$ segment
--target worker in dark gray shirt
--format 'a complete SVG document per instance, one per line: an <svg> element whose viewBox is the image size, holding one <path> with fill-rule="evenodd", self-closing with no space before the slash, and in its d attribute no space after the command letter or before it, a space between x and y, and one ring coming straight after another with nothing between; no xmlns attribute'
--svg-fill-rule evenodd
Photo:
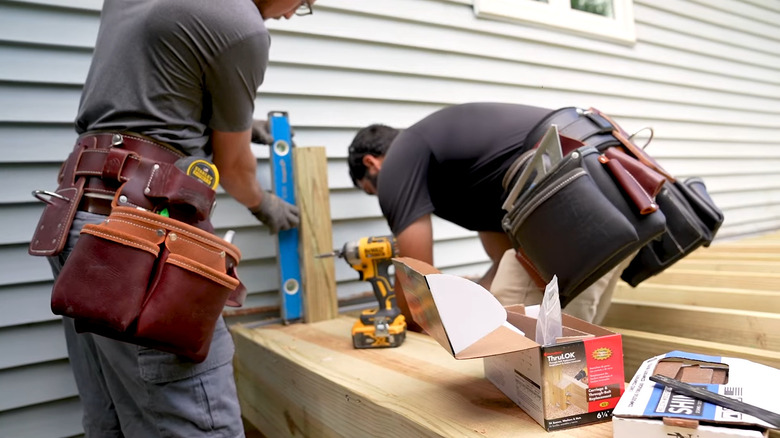
<svg viewBox="0 0 780 438"><path fill-rule="evenodd" d="M220 185L273 232L298 226L298 208L263 190L256 178L256 159L251 150L254 102L266 70L270 37L263 20L310 14L312 0L105 0L95 51L81 99L76 125L80 140L111 151L112 144L100 146L103 133L120 132L128 142L131 138L141 148L173 149L176 154L208 158L218 167ZM233 344L222 317L217 323L206 359L198 363L173 354L88 333L77 333L72 319L64 317L68 353L84 411L83 424L87 437L244 437L232 368ZM110 211L114 187L103 183L111 169L95 175L78 208L64 251L49 259L56 278L86 224L103 222Z"/></svg>
<svg viewBox="0 0 780 438"><path fill-rule="evenodd" d="M543 293L515 259L511 241L502 228L504 192L503 181L504 175L515 160L524 152L535 146L525 141L533 127L553 110L543 108L505 103L468 103L444 108L429 115L407 129L401 130L377 124L361 129L349 147L348 159L350 175L355 186L370 194L377 195L383 213L392 232L397 238L401 255L418 259L433 265L433 241L432 214L472 231L476 231L492 265L478 283L494 293L503 304L539 304ZM574 299L565 309L567 313L592 321L596 318L601 296L614 288L618 271L612 271ZM398 293L397 300L408 321L412 321L402 294Z"/></svg>

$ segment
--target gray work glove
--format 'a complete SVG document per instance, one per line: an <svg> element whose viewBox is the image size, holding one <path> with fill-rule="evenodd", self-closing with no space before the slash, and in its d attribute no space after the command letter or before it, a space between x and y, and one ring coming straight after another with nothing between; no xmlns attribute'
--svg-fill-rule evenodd
<svg viewBox="0 0 780 438"><path fill-rule="evenodd" d="M260 221L268 227L271 234L275 234L282 230L287 230L298 226L300 220L298 207L287 202L270 192L265 192L259 206L248 210Z"/></svg>
<svg viewBox="0 0 780 438"><path fill-rule="evenodd" d="M271 145L274 143L274 139L270 132L269 124L267 120L263 120L255 119L252 124L251 129L251 142L264 145ZM291 127L290 132L291 137L294 137L295 134Z"/></svg>
<svg viewBox="0 0 780 438"><path fill-rule="evenodd" d="M270 129L267 120L254 120L251 127L251 142L254 143L266 145L272 145L274 141L273 137L270 133Z"/></svg>

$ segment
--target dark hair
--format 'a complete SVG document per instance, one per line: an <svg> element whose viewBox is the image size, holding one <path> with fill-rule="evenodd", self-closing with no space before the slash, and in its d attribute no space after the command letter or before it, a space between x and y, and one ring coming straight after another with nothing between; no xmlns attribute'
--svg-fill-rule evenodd
<svg viewBox="0 0 780 438"><path fill-rule="evenodd" d="M381 124L373 124L358 131L348 149L348 163L350 176L354 185L358 187L357 181L364 178L367 170L363 163L363 157L368 154L377 157L384 156L392 142L398 134L400 130Z"/></svg>

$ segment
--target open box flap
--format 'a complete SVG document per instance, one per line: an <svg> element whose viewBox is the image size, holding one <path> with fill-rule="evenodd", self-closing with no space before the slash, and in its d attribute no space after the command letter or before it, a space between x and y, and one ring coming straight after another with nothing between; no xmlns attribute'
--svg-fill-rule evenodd
<svg viewBox="0 0 780 438"><path fill-rule="evenodd" d="M507 322L505 322L494 331L481 338L455 355L456 359L468 359L485 357L518 351L539 346L530 339L526 338L518 329Z"/></svg>
<svg viewBox="0 0 780 438"><path fill-rule="evenodd" d="M454 356L459 359L480 357L520 350L536 346L534 342L527 338L519 331L506 322L506 311L490 292L472 281L457 276L444 274L428 264L415 259L401 257L393 259L396 270L396 277L403 290L412 317L427 333L435 339Z"/></svg>

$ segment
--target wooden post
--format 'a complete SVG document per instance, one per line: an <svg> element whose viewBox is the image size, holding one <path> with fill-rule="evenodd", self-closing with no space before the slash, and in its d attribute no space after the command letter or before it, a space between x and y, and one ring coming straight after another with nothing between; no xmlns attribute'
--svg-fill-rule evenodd
<svg viewBox="0 0 780 438"><path fill-rule="evenodd" d="M327 159L324 147L295 147L293 151L293 156L296 190L296 202L300 209L299 252L303 290L303 321L309 323L335 318L338 314L338 308L334 262L333 258L315 258L317 254L329 252L333 250L327 169Z"/></svg>

